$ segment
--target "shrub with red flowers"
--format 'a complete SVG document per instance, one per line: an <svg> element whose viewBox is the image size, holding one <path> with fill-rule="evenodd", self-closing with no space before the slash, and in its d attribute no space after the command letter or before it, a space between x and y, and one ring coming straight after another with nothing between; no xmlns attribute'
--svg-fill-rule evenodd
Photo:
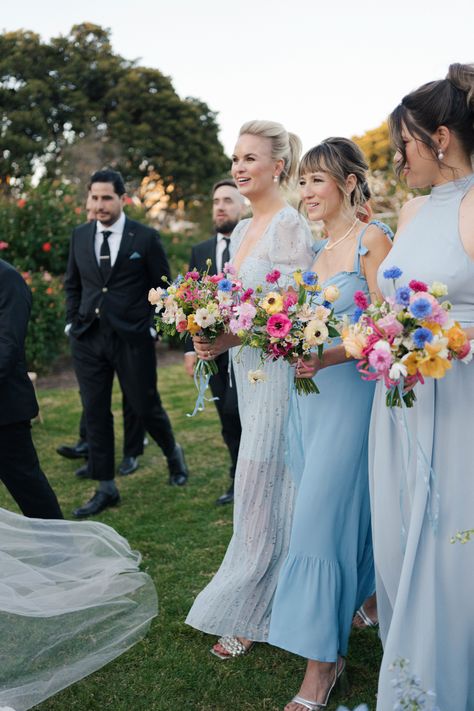
<svg viewBox="0 0 474 711"><path fill-rule="evenodd" d="M39 372L46 372L60 353L67 348L67 340L64 336L65 310L62 278L53 275L46 270L38 272L22 272L22 275L32 292L32 308L26 341L26 356L28 369Z"/></svg>

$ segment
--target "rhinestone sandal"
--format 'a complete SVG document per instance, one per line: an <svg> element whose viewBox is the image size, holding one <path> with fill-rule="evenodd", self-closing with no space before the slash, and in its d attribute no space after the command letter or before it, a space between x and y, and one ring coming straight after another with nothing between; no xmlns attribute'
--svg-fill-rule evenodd
<svg viewBox="0 0 474 711"><path fill-rule="evenodd" d="M210 652L222 660L226 660L244 655L250 651L254 644L253 641L247 648L237 637L231 636L224 636L219 638L217 643L211 648ZM219 645L226 652L224 653L220 652L216 647Z"/></svg>

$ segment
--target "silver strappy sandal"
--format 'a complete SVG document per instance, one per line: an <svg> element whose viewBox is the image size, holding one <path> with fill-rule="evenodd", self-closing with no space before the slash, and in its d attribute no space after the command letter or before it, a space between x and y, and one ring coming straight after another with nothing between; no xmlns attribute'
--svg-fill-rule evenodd
<svg viewBox="0 0 474 711"><path fill-rule="evenodd" d="M215 649L216 644L209 651L220 659L225 660L244 655L250 651L254 644L253 641L247 648L237 637L229 636L224 636L219 638L217 643L225 650L226 654L221 653Z"/></svg>
<svg viewBox="0 0 474 711"><path fill-rule="evenodd" d="M346 662L344 658L342 658L342 665L339 667L339 660L337 660L334 679L328 691L324 702L318 702L309 700L297 694L291 701L291 702L300 704L310 711L318 711L327 707L330 696L336 685L345 675Z"/></svg>

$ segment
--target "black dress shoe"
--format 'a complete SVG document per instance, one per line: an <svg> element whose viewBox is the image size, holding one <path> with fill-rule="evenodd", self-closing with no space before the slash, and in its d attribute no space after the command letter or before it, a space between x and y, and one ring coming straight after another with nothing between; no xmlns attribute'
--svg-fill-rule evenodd
<svg viewBox="0 0 474 711"><path fill-rule="evenodd" d="M233 503L234 499L234 483L233 481L227 492L220 496L216 501L216 505L222 505L226 504Z"/></svg>
<svg viewBox="0 0 474 711"><path fill-rule="evenodd" d="M124 457L118 469L119 474L123 476L129 475L136 471L139 467L138 458L133 456L131 457Z"/></svg>
<svg viewBox="0 0 474 711"><path fill-rule="evenodd" d="M79 440L75 445L61 445L56 449L57 453L66 458L71 459L88 458L88 445L87 441L83 440Z"/></svg>
<svg viewBox="0 0 474 711"><path fill-rule="evenodd" d="M91 479L93 478L91 473L89 472L87 463L83 465L75 471L75 476L81 479Z"/></svg>
<svg viewBox="0 0 474 711"><path fill-rule="evenodd" d="M169 471L169 484L173 486L184 486L187 482L189 473L186 464L182 447L178 444L176 444L174 453L169 457L167 459Z"/></svg>
<svg viewBox="0 0 474 711"><path fill-rule="evenodd" d="M118 490L114 495L100 491L96 491L92 498L82 506L73 511L73 515L77 518L82 518L97 514L109 507L117 506L120 502L120 496Z"/></svg>

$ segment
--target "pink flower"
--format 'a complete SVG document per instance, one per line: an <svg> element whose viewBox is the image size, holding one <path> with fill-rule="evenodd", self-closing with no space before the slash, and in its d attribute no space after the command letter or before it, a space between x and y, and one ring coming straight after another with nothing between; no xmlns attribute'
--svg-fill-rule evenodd
<svg viewBox="0 0 474 711"><path fill-rule="evenodd" d="M196 281L199 280L199 273L197 270L193 270L188 272L187 272L185 276L186 279L192 279Z"/></svg>
<svg viewBox="0 0 474 711"><path fill-rule="evenodd" d="M280 357L284 357L290 353L293 347L290 343L270 343L268 345L267 352L272 355L275 359Z"/></svg>
<svg viewBox="0 0 474 711"><path fill-rule="evenodd" d="M10 244L5 241L0 241L0 250L4 250L8 248Z"/></svg>
<svg viewBox="0 0 474 711"><path fill-rule="evenodd" d="M225 274L229 274L233 276L235 276L237 273L235 268L230 262L226 262L224 265L223 270Z"/></svg>
<svg viewBox="0 0 474 711"><path fill-rule="evenodd" d="M266 275L266 281L269 283L276 283L280 277L281 276L281 272L275 269Z"/></svg>
<svg viewBox="0 0 474 711"><path fill-rule="evenodd" d="M468 339L466 341L459 351L456 354L458 359L462 360L464 358L470 353L471 349L471 343Z"/></svg>
<svg viewBox="0 0 474 711"><path fill-rule="evenodd" d="M215 284L216 284L226 277L225 276L221 271L221 273L214 275L209 276L209 281L210 281Z"/></svg>
<svg viewBox="0 0 474 711"><path fill-rule="evenodd" d="M240 329L240 325L239 320L234 318L230 320L229 324L229 328L230 330L234 335L237 334Z"/></svg>
<svg viewBox="0 0 474 711"><path fill-rule="evenodd" d="M237 311L240 318L248 318L253 319L256 314L256 307L252 304L247 302L243 302L238 308L237 306Z"/></svg>
<svg viewBox="0 0 474 711"><path fill-rule="evenodd" d="M369 355L368 360L370 365L376 372L380 373L384 373L388 371L392 363L392 357L390 351L385 348L374 348Z"/></svg>
<svg viewBox="0 0 474 711"><path fill-rule="evenodd" d="M293 289L289 289L288 291L284 292L283 296L284 302L283 300L284 308L286 311L293 305L297 304L298 300L298 296L297 292Z"/></svg>
<svg viewBox="0 0 474 711"><path fill-rule="evenodd" d="M390 338L395 337L403 332L403 326L397 319L394 314L390 313L377 321L377 327L383 330L386 335Z"/></svg>
<svg viewBox="0 0 474 711"><path fill-rule="evenodd" d="M363 310L367 309L369 304L366 296L363 291L359 290L354 293L353 299L355 304L358 308L359 308Z"/></svg>
<svg viewBox="0 0 474 711"><path fill-rule="evenodd" d="M291 321L285 314L279 313L278 314L274 314L269 318L266 326L266 330L269 335L276 338L285 337L291 329L292 325Z"/></svg>
<svg viewBox="0 0 474 711"><path fill-rule="evenodd" d="M184 320L179 322L176 327L177 332L180 333L185 331L187 327L187 321L186 319Z"/></svg>
<svg viewBox="0 0 474 711"><path fill-rule="evenodd" d="M426 283L416 280L412 280L409 282L409 286L413 291L418 292L424 292L428 291L428 286Z"/></svg>
<svg viewBox="0 0 474 711"><path fill-rule="evenodd" d="M249 288L242 294L241 301L244 302L248 301L251 297L254 292L254 290L250 288Z"/></svg>

